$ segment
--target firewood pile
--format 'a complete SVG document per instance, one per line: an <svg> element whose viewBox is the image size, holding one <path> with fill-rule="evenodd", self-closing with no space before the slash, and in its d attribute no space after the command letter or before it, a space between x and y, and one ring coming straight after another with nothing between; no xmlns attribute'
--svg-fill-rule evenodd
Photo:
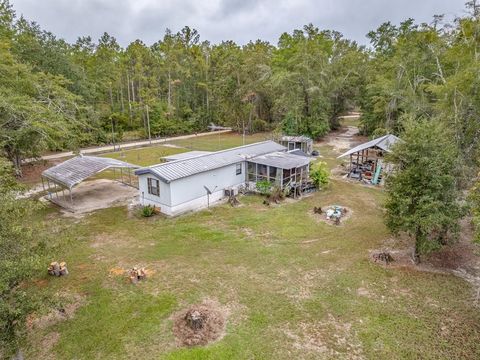
<svg viewBox="0 0 480 360"><path fill-rule="evenodd" d="M63 276L68 275L68 271L66 262L59 262L61 263L55 262L51 262L47 269L49 275L56 276Z"/></svg>
<svg viewBox="0 0 480 360"><path fill-rule="evenodd" d="M135 267L130 270L129 271L129 277L130 281L134 284L138 283L138 281L145 279L147 274L146 273L145 268L137 268Z"/></svg>

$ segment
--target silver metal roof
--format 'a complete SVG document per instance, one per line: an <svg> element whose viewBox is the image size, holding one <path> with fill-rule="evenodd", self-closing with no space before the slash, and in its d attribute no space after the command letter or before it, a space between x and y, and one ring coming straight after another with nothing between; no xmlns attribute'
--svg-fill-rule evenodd
<svg viewBox="0 0 480 360"><path fill-rule="evenodd" d="M211 154L211 152L207 151L190 151L182 153L176 154L175 154L162 157L162 159L164 159L167 161L183 160L194 157L202 155Z"/></svg>
<svg viewBox="0 0 480 360"><path fill-rule="evenodd" d="M298 142L310 142L314 141L312 139L308 137L303 135L297 136L286 136L286 135L281 137L281 141Z"/></svg>
<svg viewBox="0 0 480 360"><path fill-rule="evenodd" d="M80 155L48 169L42 172L42 176L52 181L63 185L70 189L84 180L98 173L110 168L139 168L139 166L118 160L104 157L84 156Z"/></svg>
<svg viewBox="0 0 480 360"><path fill-rule="evenodd" d="M274 152L267 154L258 156L248 160L250 162L274 167L284 169L289 169L298 168L309 164L313 159L309 157L296 154L292 152Z"/></svg>
<svg viewBox="0 0 480 360"><path fill-rule="evenodd" d="M359 145L351 149L338 157L339 158L347 156L358 152L364 150L371 148L378 148L385 151L389 152L392 145L399 141L403 141L394 135L389 134Z"/></svg>
<svg viewBox="0 0 480 360"><path fill-rule="evenodd" d="M136 176L149 173L168 183L175 180L222 167L247 160L257 156L278 151L284 151L285 147L272 141L266 141L252 144L202 155L187 159L168 162L140 169L135 171Z"/></svg>

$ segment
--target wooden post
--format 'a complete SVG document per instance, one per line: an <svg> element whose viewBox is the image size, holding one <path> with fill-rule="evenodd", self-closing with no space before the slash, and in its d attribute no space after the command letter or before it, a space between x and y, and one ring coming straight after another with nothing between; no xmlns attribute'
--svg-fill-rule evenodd
<svg viewBox="0 0 480 360"><path fill-rule="evenodd" d="M148 134L149 142L151 145L151 138L150 125L149 112L149 108L147 104L146 107L146 114L147 122Z"/></svg>
<svg viewBox="0 0 480 360"><path fill-rule="evenodd" d="M72 190L73 189L69 188L70 196L70 200L72 207L73 205L73 201Z"/></svg>

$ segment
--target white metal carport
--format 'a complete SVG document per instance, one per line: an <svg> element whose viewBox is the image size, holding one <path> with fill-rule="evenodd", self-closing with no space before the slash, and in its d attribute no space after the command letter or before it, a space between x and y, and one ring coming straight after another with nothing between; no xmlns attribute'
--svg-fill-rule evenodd
<svg viewBox="0 0 480 360"><path fill-rule="evenodd" d="M44 191L48 191L48 198L55 203L60 203L53 200L53 193L58 200L60 191L56 187L60 187L64 199L65 201L65 190L68 190L71 205L73 205L72 189L86 179L106 170L113 169L114 173L116 169L120 169L120 182L133 187L132 174L131 170L139 168L139 166L122 161L110 158L79 155L64 162L48 169L42 172L42 183ZM124 169L126 178L124 182Z"/></svg>

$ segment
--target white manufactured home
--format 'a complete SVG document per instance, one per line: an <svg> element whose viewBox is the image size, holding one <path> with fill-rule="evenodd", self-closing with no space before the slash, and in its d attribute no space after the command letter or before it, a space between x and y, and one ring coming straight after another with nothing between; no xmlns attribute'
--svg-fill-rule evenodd
<svg viewBox="0 0 480 360"><path fill-rule="evenodd" d="M292 185L306 181L308 177L308 169L311 158L302 153L289 153L285 147L272 141L267 141L210 153L194 153L189 157L188 153L176 159L167 162L136 170L134 174L138 175L139 184L140 202L144 205L153 205L160 208L161 212L168 215L177 215L185 212L204 208L224 198L227 192L236 191L241 186L259 181L269 181L280 186Z"/></svg>

